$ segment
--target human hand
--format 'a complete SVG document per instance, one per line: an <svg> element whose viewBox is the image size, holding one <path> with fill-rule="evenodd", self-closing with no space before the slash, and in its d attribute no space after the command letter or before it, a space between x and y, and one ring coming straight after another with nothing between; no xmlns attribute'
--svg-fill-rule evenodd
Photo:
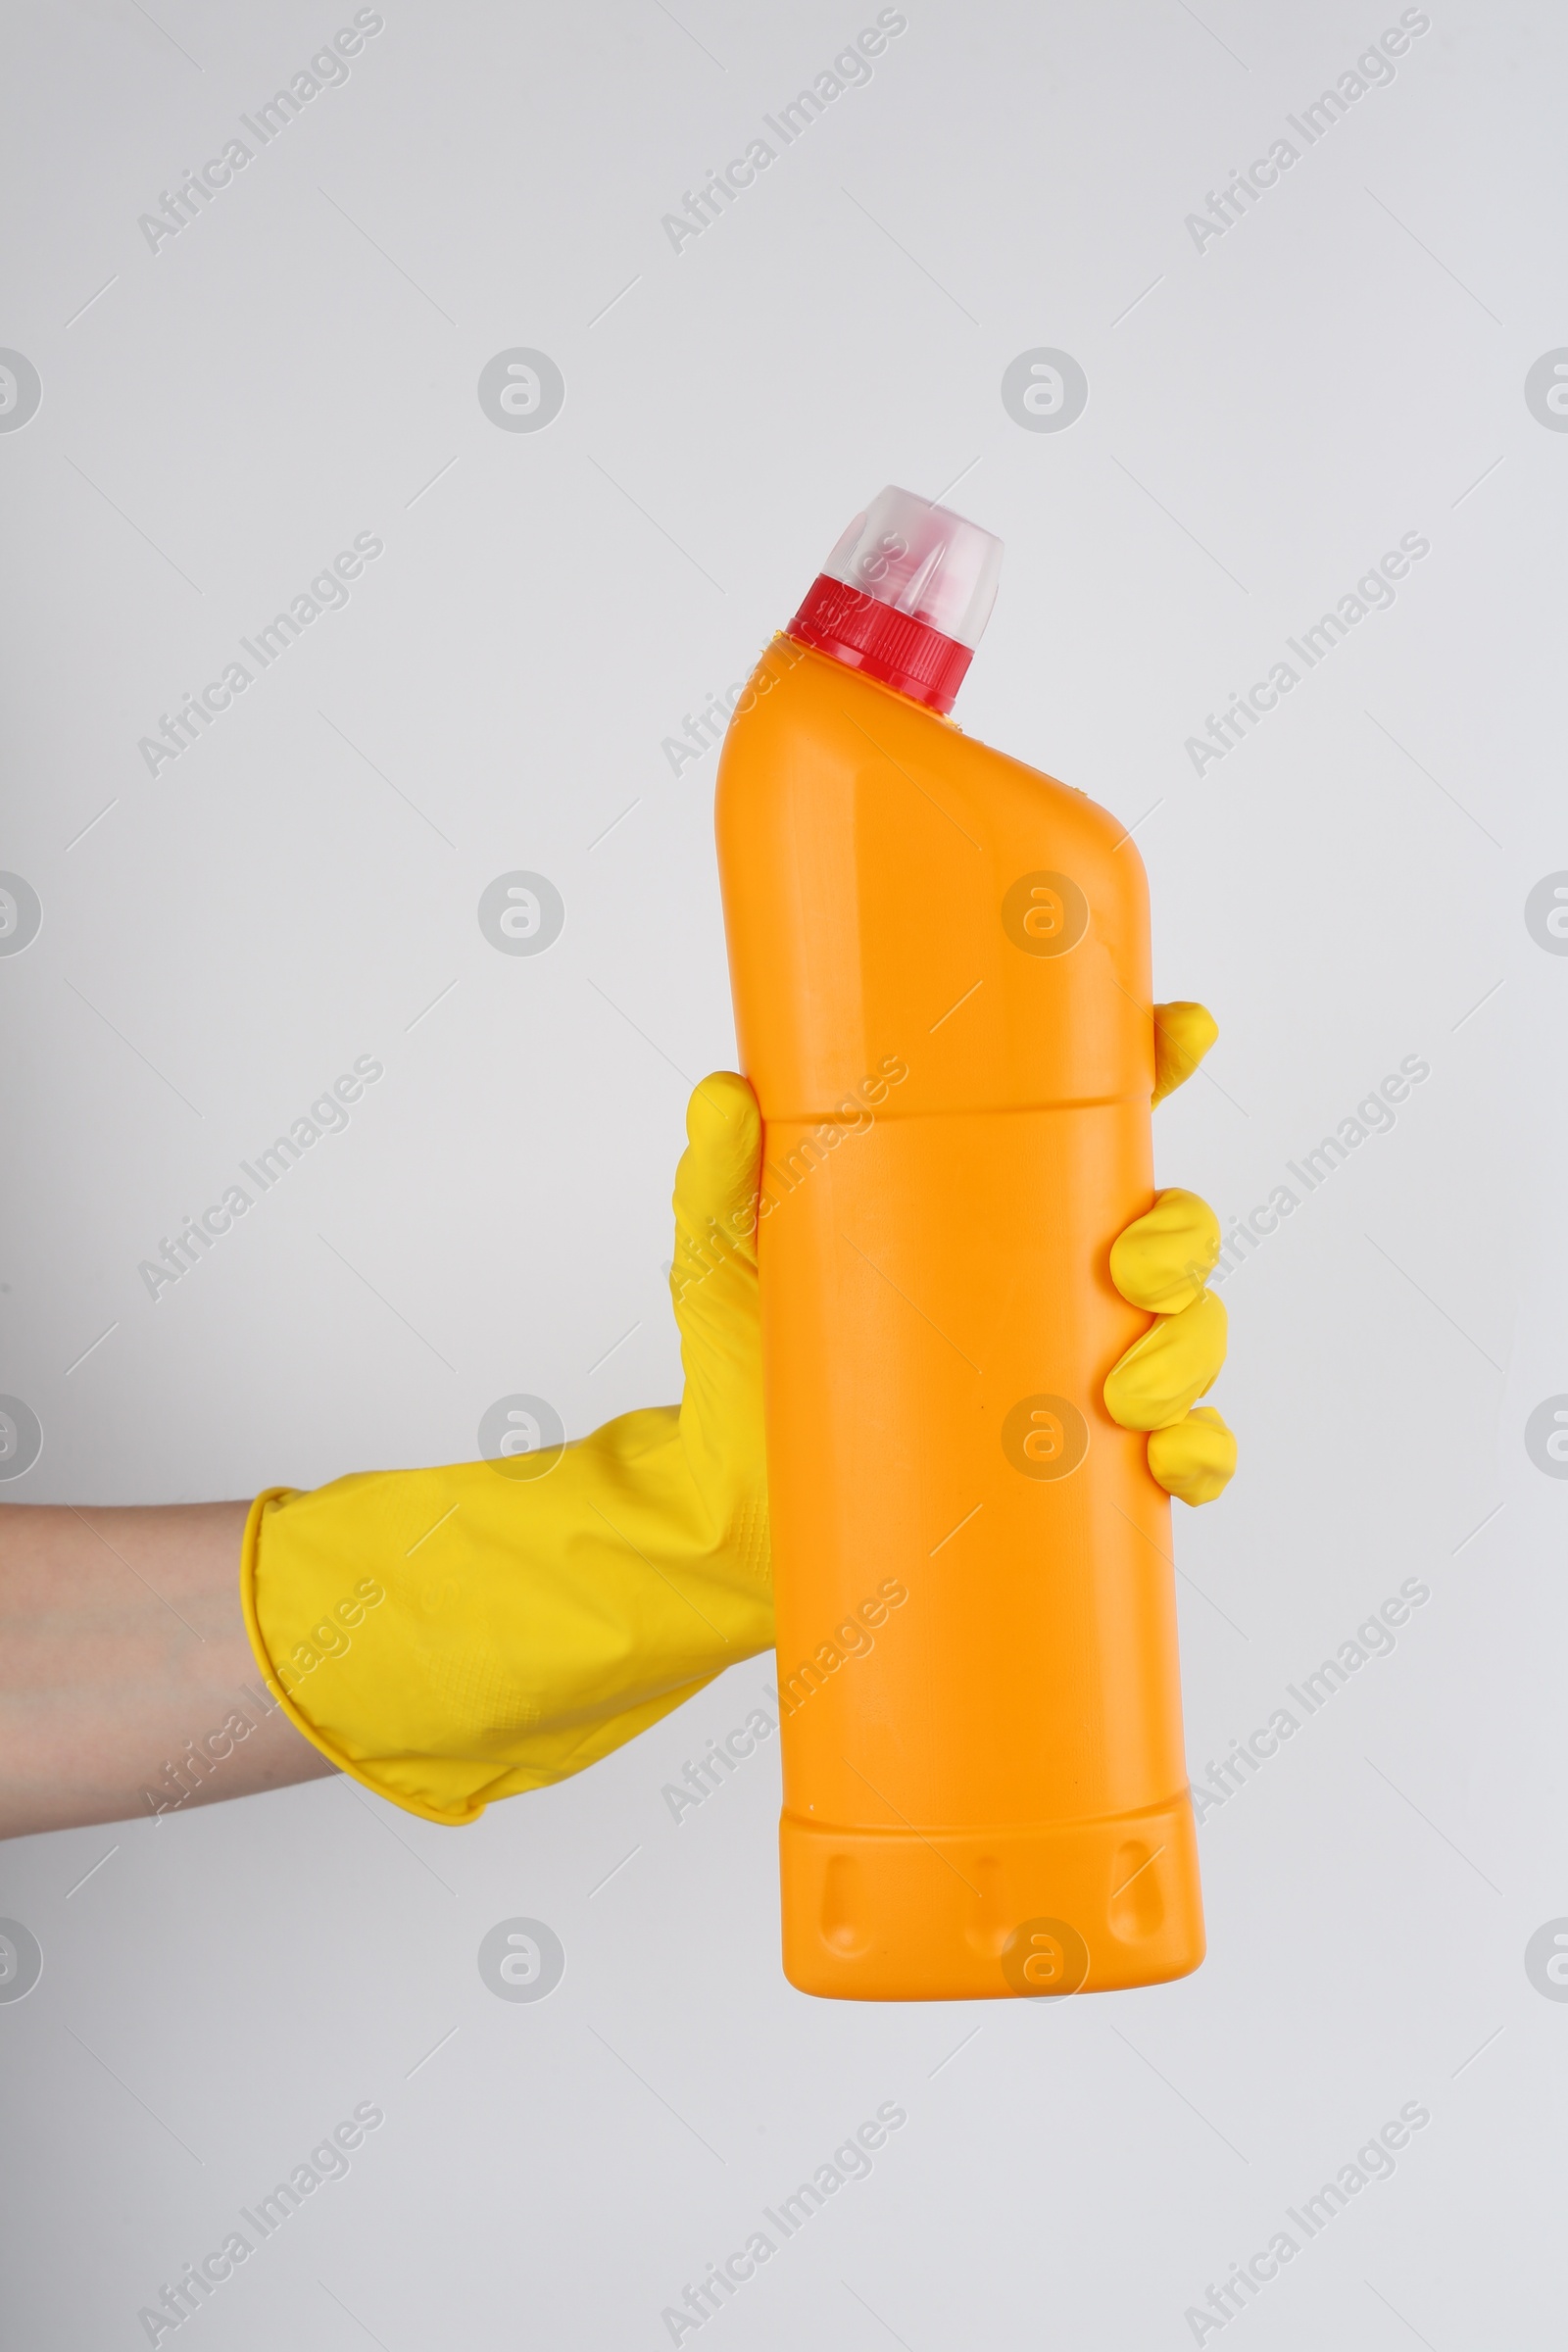
<svg viewBox="0 0 1568 2352"><path fill-rule="evenodd" d="M677 1167L672 1204L676 1231L669 1285L680 1340L685 1384L678 1417L681 1448L701 1508L713 1524L715 1542L740 1564L747 1579L767 1589L770 1569L757 1250L761 1156L761 1119L756 1096L744 1076L721 1070L700 1082L687 1108L688 1143Z"/></svg>
<svg viewBox="0 0 1568 2352"><path fill-rule="evenodd" d="M745 1080L719 1072L694 1093L675 1189L676 1239L670 1281L686 1378L683 1403L629 1411L576 1442L441 1467L357 1474L311 1494L268 1493L252 1510L241 1571L248 1624L262 1671L292 1722L332 1762L394 1801L435 1822L470 1822L493 1799L549 1784L597 1760L666 1714L725 1668L773 1642L755 1242L761 1121Z"/></svg>
<svg viewBox="0 0 1568 2352"><path fill-rule="evenodd" d="M1196 1405L1216 1380L1226 1355L1227 1320L1223 1304L1203 1287L1221 1249L1219 1222L1212 1209L1192 1192L1173 1187L1158 1194L1151 1210L1128 1226L1111 1247L1109 1273L1122 1297L1155 1316L1149 1330L1124 1352L1103 1383L1105 1408L1121 1426L1148 1431L1150 1472L1167 1492L1194 1506L1216 1498L1235 1472L1236 1438L1215 1409ZM1154 1006L1156 1080L1152 1101L1155 1105L1192 1074L1217 1036L1217 1025L1201 1004L1182 1002Z"/></svg>

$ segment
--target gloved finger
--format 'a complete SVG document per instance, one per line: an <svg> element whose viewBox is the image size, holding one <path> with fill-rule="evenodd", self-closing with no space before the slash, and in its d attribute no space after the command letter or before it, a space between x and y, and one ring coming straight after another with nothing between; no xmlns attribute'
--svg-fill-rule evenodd
<svg viewBox="0 0 1568 2352"><path fill-rule="evenodd" d="M1154 1431L1179 1420L1214 1381L1224 1361L1228 1320L1221 1300L1204 1291L1179 1313L1160 1317L1120 1358L1104 1382L1103 1398L1111 1417L1124 1427Z"/></svg>
<svg viewBox="0 0 1568 2352"><path fill-rule="evenodd" d="M744 1076L722 1070L705 1079L694 1091L687 1109L688 1146L677 1167L673 1200L677 1238L670 1279L677 1306L693 1281L705 1278L732 1255L755 1267L757 1207L762 1125L755 1094Z"/></svg>
<svg viewBox="0 0 1568 2352"><path fill-rule="evenodd" d="M1114 1286L1128 1301L1151 1312L1172 1315L1197 1298L1217 1259L1222 1239L1216 1213L1195 1193L1174 1187L1157 1194L1153 1207L1123 1230L1110 1249L1109 1269Z"/></svg>
<svg viewBox="0 0 1568 2352"><path fill-rule="evenodd" d="M1230 1481L1237 1463L1237 1443L1233 1433L1215 1408L1200 1406L1168 1426L1152 1431L1148 1442L1149 1468L1158 1484L1170 1494L1194 1507L1216 1498Z"/></svg>
<svg viewBox="0 0 1568 2352"><path fill-rule="evenodd" d="M1151 1105L1156 1105L1191 1076L1217 1038L1219 1027L1204 1005L1188 1000L1153 1005L1155 1052L1155 1083Z"/></svg>

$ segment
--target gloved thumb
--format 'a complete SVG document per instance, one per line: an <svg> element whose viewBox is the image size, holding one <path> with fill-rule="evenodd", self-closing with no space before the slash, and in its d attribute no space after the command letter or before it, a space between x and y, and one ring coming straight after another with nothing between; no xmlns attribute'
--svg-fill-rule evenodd
<svg viewBox="0 0 1568 2352"><path fill-rule="evenodd" d="M673 1200L676 1227L675 1254L669 1279L677 1307L693 1285L717 1272L727 1258L739 1257L748 1268L755 1268L758 1185L761 1145L761 1120L755 1096L744 1076L722 1070L708 1077L694 1091L687 1109L688 1146L677 1167Z"/></svg>

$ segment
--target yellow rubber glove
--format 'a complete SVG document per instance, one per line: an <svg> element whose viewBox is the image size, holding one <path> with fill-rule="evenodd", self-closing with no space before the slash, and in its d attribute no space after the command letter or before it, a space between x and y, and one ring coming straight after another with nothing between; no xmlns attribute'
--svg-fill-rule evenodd
<svg viewBox="0 0 1568 2352"><path fill-rule="evenodd" d="M434 1822L469 1823L490 1800L564 1779L651 1726L730 1665L773 1642L755 1236L761 1127L754 1096L743 1078L718 1072L693 1094L675 1188L676 1250L670 1278L685 1376L683 1403L626 1414L575 1445L502 1461L348 1477L309 1494L274 1489L258 1497L247 1526L240 1583L247 1623L262 1670L293 1722L331 1761L384 1796ZM1193 1195L1167 1193L1115 1243L1111 1269L1119 1290L1157 1318L1107 1377L1106 1405L1123 1425L1150 1429L1150 1467L1162 1486L1194 1502L1219 1493L1234 1466L1234 1443L1217 1414L1185 1409L1214 1379L1224 1352L1223 1310L1200 1288L1218 1249L1218 1221ZM1201 1007L1156 1007L1158 1101L1194 1069L1215 1031Z"/></svg>
<svg viewBox="0 0 1568 2352"><path fill-rule="evenodd" d="M1217 1258L1221 1240L1218 1220L1206 1203L1190 1192L1172 1188L1158 1195L1152 1208L1121 1233L1110 1251L1110 1273L1120 1295L1156 1317L1147 1332L1126 1350L1105 1380L1102 1397L1111 1416L1124 1427L1148 1431L1150 1472L1166 1491L1194 1506L1215 1498L1229 1482L1236 1464L1235 1437L1214 1408L1192 1409L1212 1385L1225 1360L1227 1329L1226 1309L1203 1286ZM1155 1105L1192 1074L1218 1033L1205 1007L1188 1002L1154 1006L1156 1060Z"/></svg>
<svg viewBox="0 0 1568 2352"><path fill-rule="evenodd" d="M760 1387L755 1231L760 1126L755 1099L743 1078L720 1072L693 1094L675 1188L676 1251L670 1277L686 1382L682 1404L631 1412L567 1447L492 1462L347 1477L315 1493L268 1492L253 1505L243 1549L242 1597L257 1658L295 1725L332 1761L381 1794L434 1822L468 1823L493 1799L555 1782L591 1763L671 1711L726 1666L772 1645L773 1630Z"/></svg>

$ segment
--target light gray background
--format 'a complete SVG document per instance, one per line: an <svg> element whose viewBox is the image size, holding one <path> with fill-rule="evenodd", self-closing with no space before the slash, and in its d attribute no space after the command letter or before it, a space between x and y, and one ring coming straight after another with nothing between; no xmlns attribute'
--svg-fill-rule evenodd
<svg viewBox="0 0 1568 2352"><path fill-rule="evenodd" d="M660 1788L770 1682L761 1659L581 1779L443 1833L335 1781L170 1821L20 1840L0 1851L0 1905L43 1944L40 1985L0 2017L6 2343L95 2352L145 2341L135 2314L363 2099L385 2127L188 2325L217 2348L664 2344L660 2312L885 2100L908 2126L703 2332L719 2346L1186 2345L1186 2311L1409 2100L1432 2124L1231 2326L1253 2347L1538 2347L1557 2338L1567 2012L1526 1980L1526 1939L1568 1908L1562 1684L1564 1486L1527 1460L1525 1416L1568 1383L1560 959L1525 932L1526 892L1568 860L1559 742L1565 437L1526 409L1526 368L1568 338L1561 278L1563 20L1550 7L1434 0L1431 29L1244 220L1200 255L1183 220L1399 18L1395 5L908 6L908 29L717 224L676 256L660 219L833 58L874 10L622 0L597 11L387 0L384 32L180 237L150 253L136 222L353 13L91 0L6 15L4 172L13 253L0 335L39 368L43 408L0 448L12 684L3 854L42 898L41 934L0 969L7 1038L4 1388L31 1403L46 1440L16 1499L197 1498L471 1453L484 1408L514 1390L551 1398L571 1433L678 1390L662 1269L687 1080L734 1054L710 827L713 755L671 778L661 740L746 669L853 513L888 479L952 500L1007 541L1001 604L958 710L967 729L1082 786L1137 827L1153 887L1157 987L1215 1008L1221 1045L1158 1122L1159 1172L1242 1212L1408 1054L1433 1075L1227 1286L1241 1476L1216 1509L1177 1518L1189 1751L1196 1778L1411 1575L1432 1600L1200 1834L1212 1954L1186 1984L1066 2005L839 2008L795 1995L777 1969L773 1748L677 1828ZM353 1118L155 1305L136 1264L361 1054L386 1065ZM386 543L352 594L156 780L136 742L362 530ZM1408 530L1432 555L1224 763L1196 779L1183 741ZM513 867L552 876L568 912L548 956L500 956L477 929L480 891ZM485 1932L522 1914L560 1934L565 1980L540 2004L492 1999L475 1968ZM1001 405L1004 367L1036 345L1070 351L1092 390L1069 432L1025 433ZM547 431L499 432L475 397L484 363L513 345L550 353L568 390Z"/></svg>

